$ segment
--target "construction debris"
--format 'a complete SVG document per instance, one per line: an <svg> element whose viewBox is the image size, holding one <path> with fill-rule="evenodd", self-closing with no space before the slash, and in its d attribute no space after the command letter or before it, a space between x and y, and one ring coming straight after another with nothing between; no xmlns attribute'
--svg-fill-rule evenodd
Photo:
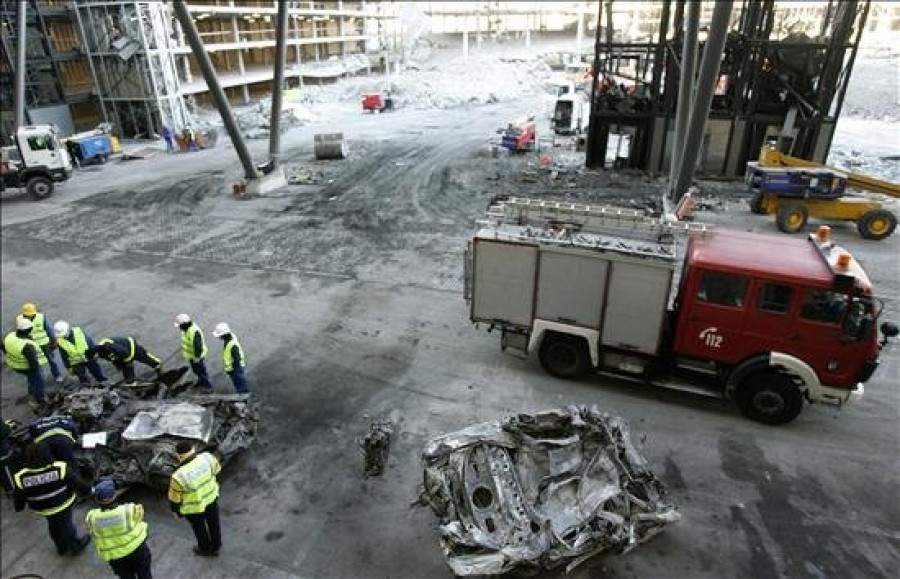
<svg viewBox="0 0 900 579"><path fill-rule="evenodd" d="M382 474L387 460L391 438L394 433L394 424L389 420L376 420L370 426L369 432L364 439L361 445L365 452L365 464L364 468L366 476L378 476Z"/></svg>
<svg viewBox="0 0 900 579"><path fill-rule="evenodd" d="M517 570L553 569L565 565L567 570L604 551L627 552L681 518L674 505L666 499L666 489L633 445L625 420L601 413L596 407L572 407L565 409L513 416L502 421L484 423L432 439L423 450L425 484L423 498L440 519L440 541L447 563L456 575L491 575Z"/></svg>
<svg viewBox="0 0 900 579"><path fill-rule="evenodd" d="M76 452L77 461L83 475L90 478L105 476L112 477L121 489L138 483L160 489L167 488L169 478L178 465L175 448L178 441L184 439L196 441L198 448L218 451L226 461L247 448L254 440L259 419L259 405L253 394L220 394L200 393L181 382L187 372L187 367L167 372L160 381L139 382L134 386L119 385L109 388L83 388L56 393L49 402L47 414L71 416L87 439L98 439L104 442L93 447L86 442Z"/></svg>
<svg viewBox="0 0 900 579"><path fill-rule="evenodd" d="M285 167L286 179L289 184L313 184L318 183L323 180L324 176L321 171L315 171L303 166L291 166L289 167Z"/></svg>

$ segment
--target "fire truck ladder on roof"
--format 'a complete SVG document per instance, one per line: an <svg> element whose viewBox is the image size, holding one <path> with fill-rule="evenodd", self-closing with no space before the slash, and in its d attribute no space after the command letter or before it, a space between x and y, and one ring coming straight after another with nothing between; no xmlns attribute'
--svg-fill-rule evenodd
<svg viewBox="0 0 900 579"><path fill-rule="evenodd" d="M664 235L679 234L693 236L704 236L712 232L713 226L704 223L673 221L647 216L643 211L606 206L538 200L526 198L510 197L499 201L488 209L486 216L489 223L514 223L520 225L538 225L543 226L551 223L565 228L567 224L574 226L581 232L607 232L611 230L625 230L647 234Z"/></svg>

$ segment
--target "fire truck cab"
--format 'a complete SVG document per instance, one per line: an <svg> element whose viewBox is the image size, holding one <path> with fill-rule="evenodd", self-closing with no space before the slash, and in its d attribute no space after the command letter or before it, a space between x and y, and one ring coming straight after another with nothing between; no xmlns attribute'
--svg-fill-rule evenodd
<svg viewBox="0 0 900 579"><path fill-rule="evenodd" d="M872 375L878 364L879 345L875 321L880 310L873 296L867 275L850 254L830 242L827 226L807 240L765 236L735 231L689 240L674 311L674 334L670 340L673 355L678 359L701 360L715 365L720 376L725 376L726 394L733 398L746 416L764 422L788 422L800 412L804 398L814 402L848 402L863 395L863 383ZM888 323L881 330L887 336L897 331Z"/></svg>

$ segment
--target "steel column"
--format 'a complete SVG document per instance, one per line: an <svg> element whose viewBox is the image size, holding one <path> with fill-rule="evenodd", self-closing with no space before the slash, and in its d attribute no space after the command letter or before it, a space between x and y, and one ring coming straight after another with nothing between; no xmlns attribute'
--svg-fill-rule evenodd
<svg viewBox="0 0 900 579"><path fill-rule="evenodd" d="M681 62L680 79L676 112L676 120L670 158L670 183L674 183L683 147L684 139L694 95L696 75L696 63L698 48L698 36L701 6L699 2L690 2L688 8L688 14L686 19Z"/></svg>
<svg viewBox="0 0 900 579"><path fill-rule="evenodd" d="M233 116L228 100L219 82L209 57L205 50L196 27L186 7L184 0L175 0L173 4L175 16L179 21L190 46L210 90L210 94L222 118L225 127L231 139L243 167L246 180L255 179L259 176L252 161L249 151Z"/></svg>
<svg viewBox="0 0 900 579"><path fill-rule="evenodd" d="M280 121L282 105L282 99L284 84L284 77L287 43L288 3L282 0L279 4L277 16L274 76L272 82L271 111L270 123L269 154L273 167L278 166L280 153Z"/></svg>
<svg viewBox="0 0 900 579"><path fill-rule="evenodd" d="M603 11L603 1L599 0L598 5L597 21L595 30L594 53L592 76L592 83L590 95L590 110L588 134L586 141L585 162L586 168L604 168L605 158L596 159L598 149L603 151L604 157L607 145L605 141L601 143L601 139L597 100L597 87L599 79L601 43L601 27Z"/></svg>
<svg viewBox="0 0 900 579"><path fill-rule="evenodd" d="M688 123L676 178L670 191L670 195L673 200L678 200L688 188L693 177L702 140L720 68L720 63L728 33L729 21L733 4L732 0L719 0L715 5L699 73L693 109Z"/></svg>
<svg viewBox="0 0 900 579"><path fill-rule="evenodd" d="M16 53L15 82L15 118L16 128L24 126L26 117L25 112L26 108L25 95L26 44L27 24L26 20L27 10L27 2L22 0L18 3L17 24Z"/></svg>

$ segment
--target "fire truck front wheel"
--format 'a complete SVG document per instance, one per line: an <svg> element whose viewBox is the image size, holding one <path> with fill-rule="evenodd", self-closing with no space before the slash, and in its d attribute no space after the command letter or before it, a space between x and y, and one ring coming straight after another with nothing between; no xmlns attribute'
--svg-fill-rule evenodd
<svg viewBox="0 0 900 579"><path fill-rule="evenodd" d="M550 374L563 379L575 379L583 377L590 370L589 354L586 342L583 338L548 332L543 339L540 347L539 356L542 367Z"/></svg>
<svg viewBox="0 0 900 579"><path fill-rule="evenodd" d="M787 424L792 421L800 414L803 404L803 396L801 391L793 384L789 378L778 373L773 370L761 370L746 376L742 381L738 390L736 400L738 406L744 415L752 420L772 426Z"/></svg>

